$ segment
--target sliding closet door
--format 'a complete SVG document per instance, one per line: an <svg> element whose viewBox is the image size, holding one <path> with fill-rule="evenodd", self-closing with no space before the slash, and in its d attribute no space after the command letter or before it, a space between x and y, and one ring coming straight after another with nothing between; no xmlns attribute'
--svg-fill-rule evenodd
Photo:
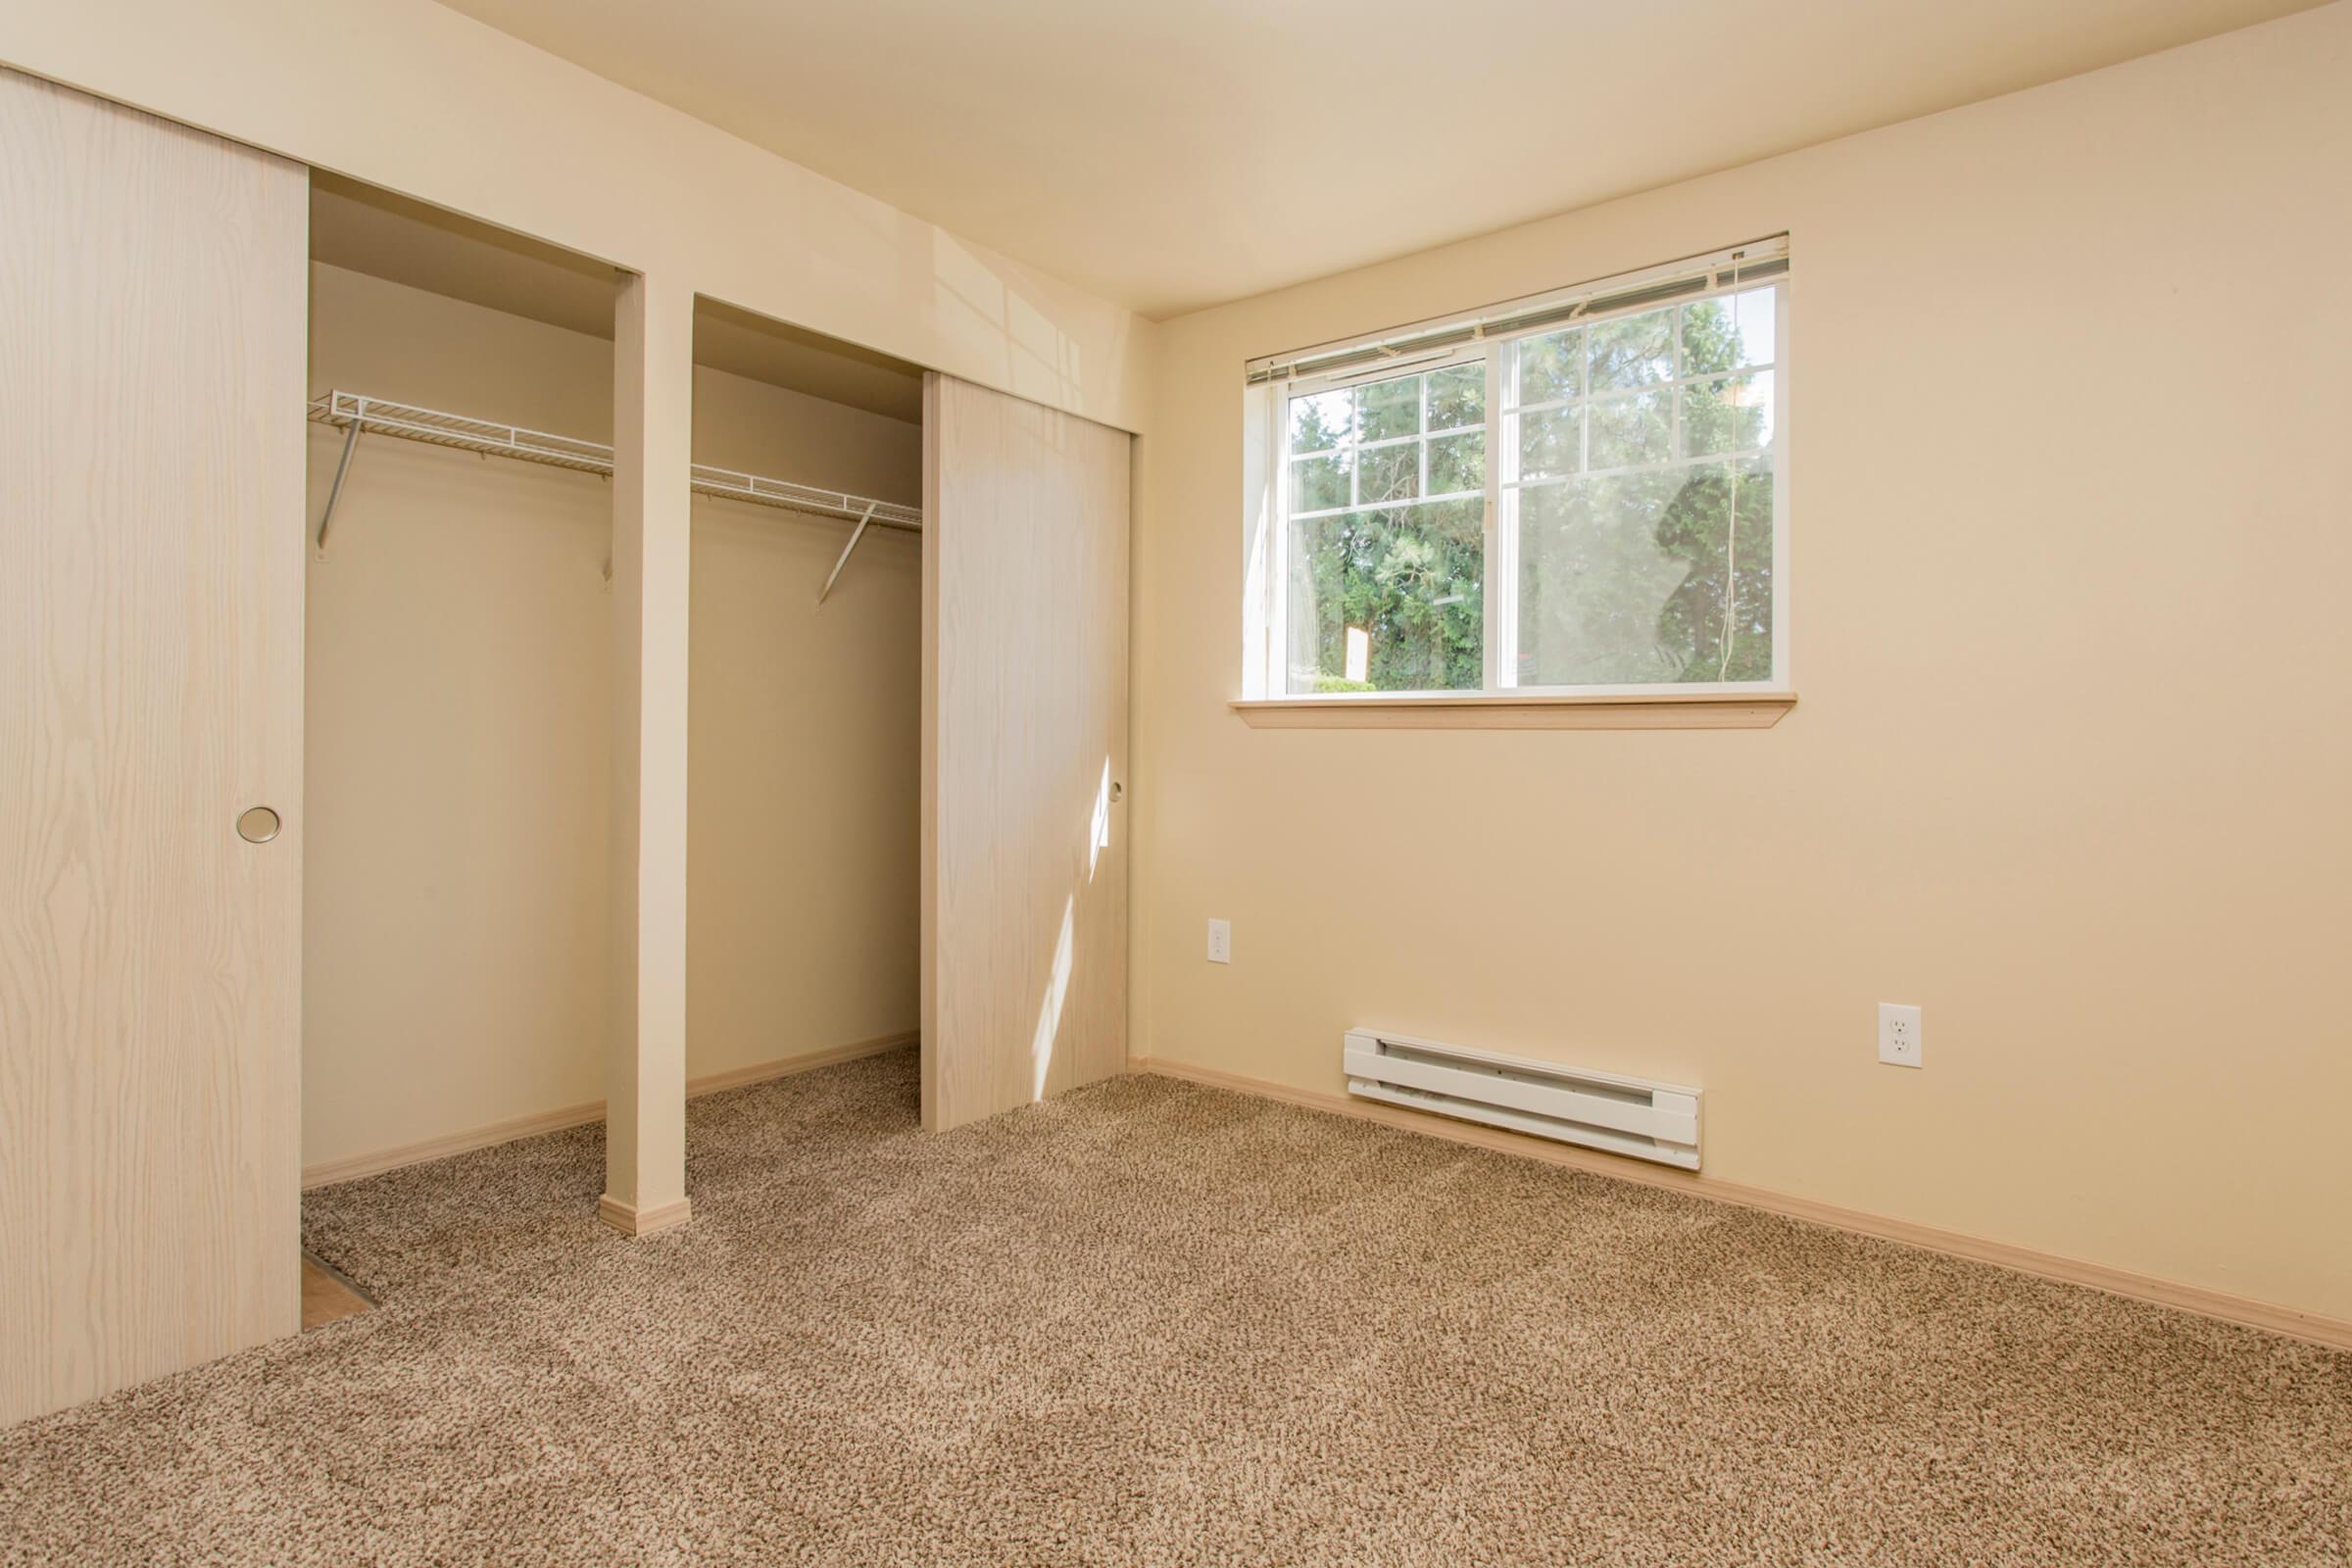
<svg viewBox="0 0 2352 1568"><path fill-rule="evenodd" d="M0 72L0 1422L38 1414L299 1329L298 1033L307 172L299 167L12 73Z"/></svg>
<svg viewBox="0 0 2352 1568"><path fill-rule="evenodd" d="M1129 437L1119 431L935 373L927 378L925 407L922 1074L924 1125L941 1131L1115 1074L1125 1069L1126 946L1126 742Z"/></svg>

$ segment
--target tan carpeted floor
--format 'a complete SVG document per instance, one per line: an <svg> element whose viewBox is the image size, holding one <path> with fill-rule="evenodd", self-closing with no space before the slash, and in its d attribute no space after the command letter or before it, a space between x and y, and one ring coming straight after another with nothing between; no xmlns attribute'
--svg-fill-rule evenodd
<svg viewBox="0 0 2352 1568"><path fill-rule="evenodd" d="M1494 1564L2342 1564L2352 1559L2352 1357L1827 1230L1161 1079L1128 1078L944 1138L917 1131L910 1053L698 1101L691 1114L693 1227L634 1244L599 1225L600 1130L559 1134L313 1194L305 1241L381 1301L377 1311L0 1435L0 1549L10 1561L185 1563Z"/></svg>

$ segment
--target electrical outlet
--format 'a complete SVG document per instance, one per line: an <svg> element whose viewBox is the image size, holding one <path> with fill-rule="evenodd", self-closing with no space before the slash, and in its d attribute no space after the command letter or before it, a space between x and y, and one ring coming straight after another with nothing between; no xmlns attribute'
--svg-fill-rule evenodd
<svg viewBox="0 0 2352 1568"><path fill-rule="evenodd" d="M1228 920L1211 918L1207 923L1206 955L1208 961L1219 963L1231 963L1231 926Z"/></svg>
<svg viewBox="0 0 2352 1568"><path fill-rule="evenodd" d="M1879 1027L1878 1042L1879 1059L1884 1063L1913 1068L1924 1066L1921 1008L1915 1005L1881 1003L1879 1006Z"/></svg>

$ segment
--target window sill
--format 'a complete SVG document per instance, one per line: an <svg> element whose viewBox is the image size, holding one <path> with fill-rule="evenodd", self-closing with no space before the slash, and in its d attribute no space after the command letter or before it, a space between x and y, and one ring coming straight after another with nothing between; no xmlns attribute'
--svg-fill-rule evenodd
<svg viewBox="0 0 2352 1568"><path fill-rule="evenodd" d="M1230 707L1254 728L1395 729L1755 729L1773 727L1797 701L1791 692L1690 693L1662 692L1625 695L1336 695L1233 701Z"/></svg>

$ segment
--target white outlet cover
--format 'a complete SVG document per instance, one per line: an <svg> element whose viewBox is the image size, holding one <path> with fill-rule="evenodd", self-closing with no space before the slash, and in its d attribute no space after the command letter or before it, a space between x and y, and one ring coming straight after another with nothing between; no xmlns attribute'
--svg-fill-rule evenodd
<svg viewBox="0 0 2352 1568"><path fill-rule="evenodd" d="M1209 961L1219 963L1231 963L1231 926L1228 920L1211 918L1207 923L1206 956Z"/></svg>
<svg viewBox="0 0 2352 1568"><path fill-rule="evenodd" d="M1924 1043L1922 1031L1922 1009L1917 1005L1881 1003L1879 1006L1878 1051L1880 1062L1916 1069L1924 1066Z"/></svg>

